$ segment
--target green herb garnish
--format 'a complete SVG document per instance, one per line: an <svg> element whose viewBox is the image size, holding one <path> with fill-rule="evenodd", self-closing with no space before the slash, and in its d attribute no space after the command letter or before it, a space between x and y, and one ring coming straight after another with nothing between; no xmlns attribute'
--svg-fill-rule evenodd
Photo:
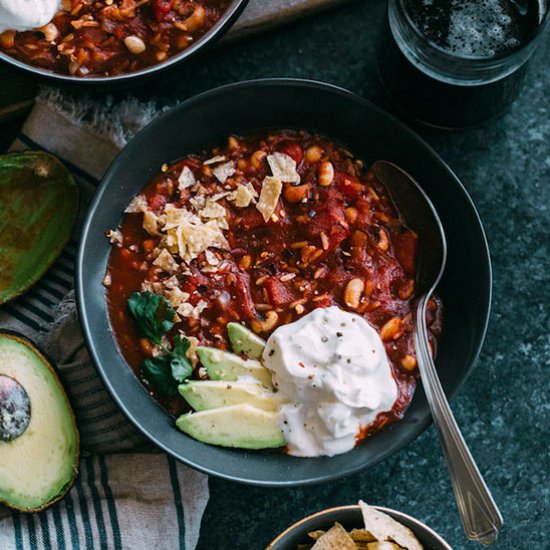
<svg viewBox="0 0 550 550"><path fill-rule="evenodd" d="M177 394L177 384L183 382L192 374L193 368L189 360L185 355L190 346L190 342L187 338L177 336L174 341L174 348L165 354L151 359L144 360L142 367L142 372L144 376L153 387L161 394L168 397L171 397Z"/></svg>
<svg viewBox="0 0 550 550"><path fill-rule="evenodd" d="M128 300L128 307L130 312L136 323L137 329L141 336L148 339L155 345L161 345L162 336L168 332L174 325L173 320L175 315L175 311L171 306L170 302L160 295L146 291L141 293L137 292L133 293Z"/></svg>
<svg viewBox="0 0 550 550"><path fill-rule="evenodd" d="M140 336L148 339L155 345L161 348L165 353L156 357L145 359L142 364L141 368L143 375L159 394L167 397L171 397L177 394L177 385L185 381L193 372L193 367L186 354L190 346L190 341L186 337L176 336L171 350L162 342L162 338L174 325L173 319L176 314L170 302L162 296L147 291L142 293L134 292L128 300L128 308L135 321Z"/></svg>

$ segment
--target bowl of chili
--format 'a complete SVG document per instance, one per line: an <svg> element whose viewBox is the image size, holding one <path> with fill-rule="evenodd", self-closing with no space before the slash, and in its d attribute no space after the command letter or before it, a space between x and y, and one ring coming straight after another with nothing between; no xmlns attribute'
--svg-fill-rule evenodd
<svg viewBox="0 0 550 550"><path fill-rule="evenodd" d="M62 0L61 7L51 22L41 28L23 32L7 30L0 34L0 60L41 78L71 85L91 85L96 87L129 85L138 78L150 77L178 64L210 46L228 30L243 10L249 0L201 0L190 2L183 0L122 0L118 2L90 3L83 0Z"/></svg>
<svg viewBox="0 0 550 550"><path fill-rule="evenodd" d="M491 271L488 247L480 219L468 194L456 176L428 145L396 119L364 100L340 88L317 82L287 79L244 82L226 86L195 96L161 117L138 134L119 155L106 174L89 209L79 247L77 284L78 304L84 332L92 357L108 389L125 414L157 445L183 462L204 472L240 482L269 486L286 486L316 483L345 476L377 463L402 448L420 434L430 423L429 410L422 389L418 388L402 419L370 437L351 451L334 457L296 458L277 451L254 452L210 446L184 435L175 428L173 417L149 395L149 391L129 367L110 322L104 279L112 250L103 232L120 224L123 212L132 198L141 192L163 166L165 170L188 155L210 148L231 135L253 135L269 131L305 131L308 136L322 135L355 153L368 165L380 158L395 162L419 181L439 212L449 243L448 267L437 291L445 307L443 330L437 345L437 365L444 389L450 397L459 389L477 359L484 337L489 315L491 295Z"/></svg>

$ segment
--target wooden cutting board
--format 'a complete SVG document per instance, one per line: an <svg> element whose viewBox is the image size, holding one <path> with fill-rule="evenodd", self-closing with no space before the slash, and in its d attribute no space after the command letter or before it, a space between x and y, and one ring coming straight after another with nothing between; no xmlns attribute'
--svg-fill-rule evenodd
<svg viewBox="0 0 550 550"><path fill-rule="evenodd" d="M239 19L230 30L222 42L241 38L277 26L306 15L344 2L349 0L250 0L248 5ZM33 99L37 91L37 87L33 80L14 71L4 64L0 64L0 124L16 117L24 115L33 106Z"/></svg>

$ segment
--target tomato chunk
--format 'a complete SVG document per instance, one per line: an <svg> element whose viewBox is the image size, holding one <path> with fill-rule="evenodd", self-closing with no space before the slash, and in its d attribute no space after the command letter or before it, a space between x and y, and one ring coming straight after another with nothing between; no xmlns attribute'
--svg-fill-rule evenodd
<svg viewBox="0 0 550 550"><path fill-rule="evenodd" d="M267 291L272 304L278 306L285 305L295 300L297 296L291 287L287 284L286 284L277 277L273 276L268 278L265 283L265 287Z"/></svg>

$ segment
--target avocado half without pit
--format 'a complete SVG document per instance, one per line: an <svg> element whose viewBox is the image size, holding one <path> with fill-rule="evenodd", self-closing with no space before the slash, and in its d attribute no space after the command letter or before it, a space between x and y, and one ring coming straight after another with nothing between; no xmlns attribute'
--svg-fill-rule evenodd
<svg viewBox="0 0 550 550"><path fill-rule="evenodd" d="M63 497L70 488L77 474L79 451L79 436L73 412L65 392L51 364L37 348L26 338L11 332L0 332L0 502L19 511L32 512L42 510Z"/></svg>

